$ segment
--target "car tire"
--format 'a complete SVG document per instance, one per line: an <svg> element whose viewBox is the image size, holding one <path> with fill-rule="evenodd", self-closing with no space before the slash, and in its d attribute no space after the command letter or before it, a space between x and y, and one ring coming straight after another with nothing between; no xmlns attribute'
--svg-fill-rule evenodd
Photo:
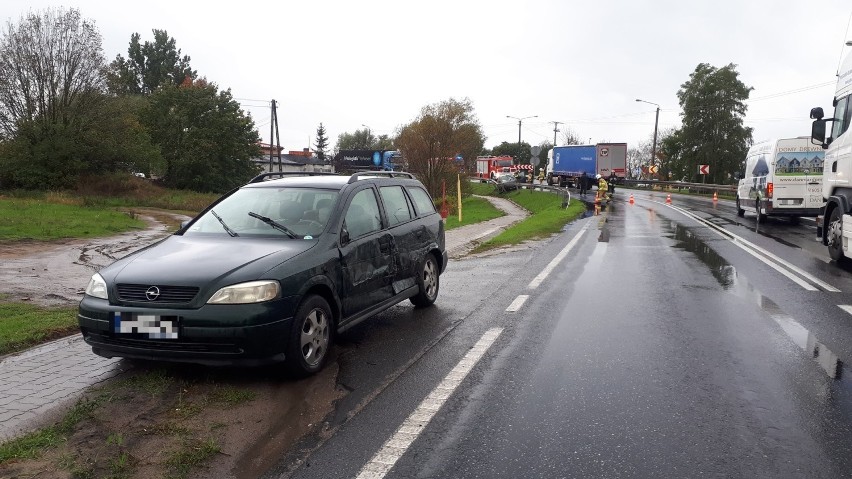
<svg viewBox="0 0 852 479"><path fill-rule="evenodd" d="M438 264L433 254L427 254L419 266L416 281L419 290L418 293L410 298L411 303L416 307L427 307L432 305L437 298L439 289L440 277Z"/></svg>
<svg viewBox="0 0 852 479"><path fill-rule="evenodd" d="M736 199L736 204L737 216L742 217L744 217L745 213L745 210L741 208L740 204L740 200L738 196Z"/></svg>
<svg viewBox="0 0 852 479"><path fill-rule="evenodd" d="M294 316L287 347L286 356L287 367L292 374L299 377L305 377L316 373L323 368L329 356L333 342L333 318L329 304L325 299L317 295L310 295L303 300Z"/></svg>
<svg viewBox="0 0 852 479"><path fill-rule="evenodd" d="M844 255L842 247L842 210L838 207L836 207L832 210L825 234L828 245L828 251L831 259L839 263L844 262L845 255Z"/></svg>

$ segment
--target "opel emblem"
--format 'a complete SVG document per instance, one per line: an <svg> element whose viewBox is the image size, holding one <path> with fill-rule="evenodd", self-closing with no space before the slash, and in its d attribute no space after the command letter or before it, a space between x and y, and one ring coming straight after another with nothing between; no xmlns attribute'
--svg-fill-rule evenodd
<svg viewBox="0 0 852 479"><path fill-rule="evenodd" d="M154 301L160 296L160 292L159 288L155 286L152 286L147 289L145 294L147 299L150 301Z"/></svg>

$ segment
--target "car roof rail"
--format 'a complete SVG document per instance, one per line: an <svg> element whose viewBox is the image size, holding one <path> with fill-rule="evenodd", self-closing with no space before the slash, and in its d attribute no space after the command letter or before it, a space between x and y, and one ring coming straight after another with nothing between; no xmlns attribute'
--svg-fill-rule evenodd
<svg viewBox="0 0 852 479"><path fill-rule="evenodd" d="M324 172L269 172L258 175L248 182L249 184L267 181L268 178L273 177L301 176L338 176L338 173Z"/></svg>
<svg viewBox="0 0 852 479"><path fill-rule="evenodd" d="M382 176L386 176L392 178L397 177L401 177L411 179L416 179L414 175L408 172L390 171L365 171L363 172L359 172L352 174L347 184L351 184L359 179L359 177Z"/></svg>

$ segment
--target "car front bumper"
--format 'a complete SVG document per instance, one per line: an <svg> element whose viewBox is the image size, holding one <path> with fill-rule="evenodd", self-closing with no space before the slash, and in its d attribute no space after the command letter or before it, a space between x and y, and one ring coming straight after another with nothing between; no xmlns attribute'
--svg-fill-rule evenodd
<svg viewBox="0 0 852 479"><path fill-rule="evenodd" d="M112 357L194 363L217 366L225 365L252 366L280 362L285 359L284 353L290 333L295 300L288 298L264 303L237 305L205 305L197 309L143 308L112 305L106 300L85 296L79 305L78 320L84 340L91 346L94 353L108 358ZM117 332L114 320L116 312L122 315L142 314L154 316L174 321L177 327L177 338L152 338L147 334Z"/></svg>

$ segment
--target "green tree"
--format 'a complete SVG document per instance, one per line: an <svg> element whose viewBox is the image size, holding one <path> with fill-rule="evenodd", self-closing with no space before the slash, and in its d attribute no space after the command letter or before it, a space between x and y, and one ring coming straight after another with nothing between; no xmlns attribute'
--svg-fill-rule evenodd
<svg viewBox="0 0 852 479"><path fill-rule="evenodd" d="M391 150L395 149L395 140L390 136L386 134L382 134L377 137L373 145L372 149Z"/></svg>
<svg viewBox="0 0 852 479"><path fill-rule="evenodd" d="M159 146L165 163L164 180L167 185L172 187L221 193L243 184L257 173L258 169L251 160L259 155L259 136L252 119L243 112L228 90L219 92L215 84L199 80L192 84L162 86L152 95L150 107L146 113L145 120L153 141Z"/></svg>
<svg viewBox="0 0 852 479"><path fill-rule="evenodd" d="M667 161L663 162L663 177L681 177L697 181L698 164L710 164L710 174L706 181L718 184L730 182L732 177L740 170L742 162L752 142L752 128L742 126L747 107L745 102L753 88L745 85L740 79L734 63L718 69L706 63L700 63L690 76L689 80L682 84L677 94L682 111L682 127L661 143Z"/></svg>
<svg viewBox="0 0 852 479"><path fill-rule="evenodd" d="M507 155L513 158L515 164L530 164L531 155L530 151L531 145L526 142L522 142L519 144L515 142L511 143L505 141L491 149L494 156L500 156Z"/></svg>
<svg viewBox="0 0 852 479"><path fill-rule="evenodd" d="M313 150L317 155L320 160L325 160L326 156L326 151L328 148L328 139L325 128L321 122L317 129L315 145L315 149Z"/></svg>
<svg viewBox="0 0 852 479"><path fill-rule="evenodd" d="M476 155L482 151L485 138L475 114L472 102L468 99L458 100L451 98L449 100L425 106L415 120L401 128L396 139L396 144L409 166L409 171L415 174L424 184L433 197L439 197L443 180L449 185L455 184L456 176L459 172L459 167L454 158L460 155L464 160L464 168L470 171L474 168ZM463 182L463 187L468 186L468 182Z"/></svg>
<svg viewBox="0 0 852 479"><path fill-rule="evenodd" d="M110 123L114 118L104 119L100 113L110 106L104 91L103 71L105 67L100 35L92 21L83 19L78 10L48 9L43 12L24 14L17 25L8 22L0 40L0 175L3 185L27 188L55 188L71 186L82 173L103 168L102 160L108 143L121 140L105 133L116 126Z"/></svg>
<svg viewBox="0 0 852 479"><path fill-rule="evenodd" d="M110 65L107 77L107 82L111 93L118 94L139 94L148 95L156 91L159 87L167 85L179 85L187 81L196 80L197 72L190 67L190 57L186 55L181 56L181 50L177 48L175 39L164 30L153 29L154 38L153 42L146 41L140 45L140 33L132 33L126 59L119 54Z"/></svg>
<svg viewBox="0 0 852 479"><path fill-rule="evenodd" d="M354 130L356 131L352 133L344 132L339 135L335 149L336 151L345 150L372 149L374 144L376 143L376 138L368 128Z"/></svg>

